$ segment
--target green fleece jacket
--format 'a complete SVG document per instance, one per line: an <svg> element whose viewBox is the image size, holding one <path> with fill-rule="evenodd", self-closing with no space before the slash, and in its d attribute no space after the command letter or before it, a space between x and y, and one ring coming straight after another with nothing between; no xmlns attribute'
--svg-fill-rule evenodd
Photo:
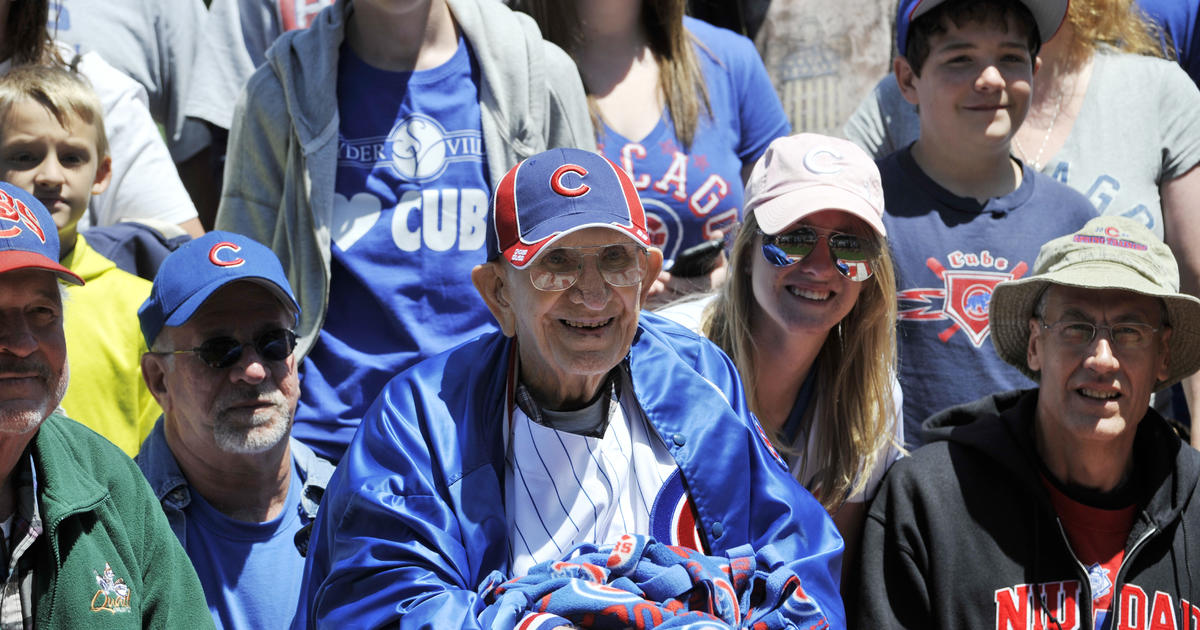
<svg viewBox="0 0 1200 630"><path fill-rule="evenodd" d="M158 502L136 464L117 447L93 431L57 413L46 419L31 444L44 532L30 552L35 562L34 603L37 628L209 628L214 627L201 585L187 555L175 537ZM124 588L105 587L120 579ZM106 574L111 580L102 586Z"/></svg>

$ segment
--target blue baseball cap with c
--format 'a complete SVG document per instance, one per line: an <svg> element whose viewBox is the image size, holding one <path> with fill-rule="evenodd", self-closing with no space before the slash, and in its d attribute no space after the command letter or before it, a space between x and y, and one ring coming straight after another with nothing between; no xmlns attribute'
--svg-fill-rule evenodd
<svg viewBox="0 0 1200 630"><path fill-rule="evenodd" d="M1055 34L1066 16L1069 0L1019 0L1033 15L1038 31L1040 42L1043 44ZM898 55L907 56L908 34L912 21L947 1L945 0L900 0L896 22L896 41Z"/></svg>
<svg viewBox="0 0 1200 630"><path fill-rule="evenodd" d="M501 180L492 195L488 231L486 237L488 260L495 260L502 256L518 269L528 266L546 246L573 232L591 227L602 227L618 230L646 246L650 245L645 212L633 182L625 171L601 155L576 148L555 148L530 157L513 167Z"/></svg>
<svg viewBox="0 0 1200 630"><path fill-rule="evenodd" d="M0 182L0 273L24 269L41 269L55 273L60 279L71 284L84 285L84 280L59 263L60 245L56 226L49 212L40 201L25 191L9 183Z"/></svg>
<svg viewBox="0 0 1200 630"><path fill-rule="evenodd" d="M150 295L139 309L138 314L143 335L148 346L152 346L163 326L180 326L186 323L212 294L233 282L246 280L255 282L272 291L285 307L289 307L298 319L300 309L279 260L269 248L246 236L229 232L213 231L186 243L164 259L154 280Z"/></svg>

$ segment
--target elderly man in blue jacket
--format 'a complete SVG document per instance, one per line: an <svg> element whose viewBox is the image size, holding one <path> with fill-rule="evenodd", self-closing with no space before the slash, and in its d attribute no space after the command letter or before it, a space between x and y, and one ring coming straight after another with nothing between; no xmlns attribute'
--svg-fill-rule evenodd
<svg viewBox="0 0 1200 630"><path fill-rule="evenodd" d="M599 155L575 149L555 149L524 160L503 177L493 195L487 233L488 262L473 269L472 280L503 332L488 334L420 363L392 380L374 403L327 489L315 527L297 622L299 627L488 627L507 619L548 627L579 621L564 610L599 615L606 611L653 621L680 612L697 600L683 591L675 601L648 601L664 579L632 588L613 574L649 539L673 546L663 555L645 554L642 567L663 566L688 555L676 574L723 589L721 573L748 594L738 559L751 559L784 597L774 603L714 596L710 614L730 622L730 612L778 605L775 622L802 615L835 628L845 625L838 587L842 542L823 508L791 478L749 411L735 367L713 344L640 309L663 260L651 243L644 211L629 176ZM612 548L608 563L587 564L579 554ZM579 585L581 575L601 584ZM700 569L714 565L716 578Z"/></svg>

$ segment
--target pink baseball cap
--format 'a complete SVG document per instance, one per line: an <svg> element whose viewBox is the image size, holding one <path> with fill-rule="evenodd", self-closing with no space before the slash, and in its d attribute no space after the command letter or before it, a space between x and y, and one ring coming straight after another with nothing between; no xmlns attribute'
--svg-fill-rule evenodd
<svg viewBox="0 0 1200 630"><path fill-rule="evenodd" d="M860 218L882 237L887 236L882 220L884 201L880 173L872 158L856 145L846 140L812 133L802 133L775 139L754 166L745 188L745 215L754 214L762 231L768 234L777 234L801 218L825 210L839 210Z"/></svg>

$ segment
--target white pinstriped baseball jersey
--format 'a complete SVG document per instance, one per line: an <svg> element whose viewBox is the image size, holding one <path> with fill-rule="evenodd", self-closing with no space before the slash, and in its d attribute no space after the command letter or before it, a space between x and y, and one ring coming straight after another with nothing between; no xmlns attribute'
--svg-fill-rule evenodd
<svg viewBox="0 0 1200 630"><path fill-rule="evenodd" d="M626 533L650 534L650 513L659 492L676 467L674 459L645 419L633 396L626 393L608 405L608 423L602 437L589 437L540 425L517 406L512 406L506 448L505 496L509 530L510 572L513 577L525 575L529 568L542 561L557 559L580 543L610 544ZM617 391L632 392L632 388L625 383Z"/></svg>

